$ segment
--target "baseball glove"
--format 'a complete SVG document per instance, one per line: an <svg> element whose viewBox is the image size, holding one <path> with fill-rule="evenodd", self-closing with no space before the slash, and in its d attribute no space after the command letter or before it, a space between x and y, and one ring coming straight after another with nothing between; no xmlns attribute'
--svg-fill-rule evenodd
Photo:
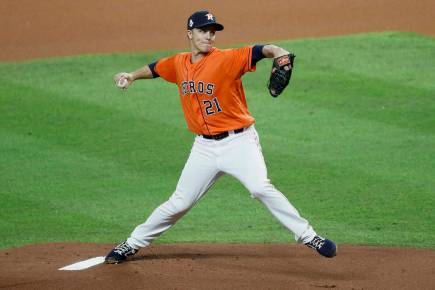
<svg viewBox="0 0 435 290"><path fill-rule="evenodd" d="M268 88L270 93L272 97L276 97L281 94L288 84L291 78L293 67L294 58L297 56L291 53L290 54L284 55L280 57L275 58L273 62L271 74L268 84Z"/></svg>

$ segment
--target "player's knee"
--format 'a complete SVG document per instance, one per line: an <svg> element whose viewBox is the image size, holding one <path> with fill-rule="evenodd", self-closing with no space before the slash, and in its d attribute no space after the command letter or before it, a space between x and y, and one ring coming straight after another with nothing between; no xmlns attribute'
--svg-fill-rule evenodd
<svg viewBox="0 0 435 290"><path fill-rule="evenodd" d="M168 201L168 210L169 208L171 214L174 215L182 215L188 211L192 206L192 203L188 200L186 198L178 197L171 197Z"/></svg>
<svg viewBox="0 0 435 290"><path fill-rule="evenodd" d="M252 197L261 199L261 198L270 194L272 188L274 187L268 182L259 182L249 186L248 189Z"/></svg>
<svg viewBox="0 0 435 290"><path fill-rule="evenodd" d="M176 215L183 214L189 210L190 208L189 204L185 202L177 200L178 201L175 201L171 202L171 208L172 214Z"/></svg>

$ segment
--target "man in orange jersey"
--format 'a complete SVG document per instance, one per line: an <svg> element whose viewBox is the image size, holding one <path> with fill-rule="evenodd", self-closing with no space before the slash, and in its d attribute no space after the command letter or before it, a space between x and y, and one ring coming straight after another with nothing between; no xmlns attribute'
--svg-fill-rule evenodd
<svg viewBox="0 0 435 290"><path fill-rule="evenodd" d="M215 33L224 29L223 25L218 23L214 15L207 11L197 11L188 18L187 35L190 45L190 52L177 54L173 56L159 60L131 73L120 73L114 76L114 81L119 88L125 89L138 79L150 79L160 77L178 86L181 103L188 129L196 135L192 149L173 194L168 200L155 209L145 222L135 228L128 239L114 248L105 258L106 263L114 264L124 261L127 257L136 253L139 248L148 246L194 206L221 175L226 174L234 176L246 187L253 197L261 201L278 221L294 234L296 240L316 250L322 255L330 258L336 256L336 245L331 241L318 236L306 219L302 218L286 197L269 182L257 132L254 126L255 121L248 110L241 78L244 73L255 71L257 62L264 58L277 58L290 53L286 50L274 45L257 45L234 49L222 50L214 47Z"/></svg>

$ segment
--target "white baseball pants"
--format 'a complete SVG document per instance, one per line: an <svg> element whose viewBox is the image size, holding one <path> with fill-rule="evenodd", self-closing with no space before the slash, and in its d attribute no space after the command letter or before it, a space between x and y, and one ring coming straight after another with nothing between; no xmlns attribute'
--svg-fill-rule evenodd
<svg viewBox="0 0 435 290"><path fill-rule="evenodd" d="M175 191L169 199L154 210L145 222L137 226L126 243L135 248L145 247L167 230L179 219L193 207L220 176L226 173L235 177L246 187L253 197L261 201L277 220L289 230L294 233L296 241L305 243L310 241L316 234L308 221L302 218L286 197L271 184L267 176L267 169L264 161L258 135L253 125L243 132L237 134L233 134L221 140L208 140L200 136L196 137L189 157L182 172Z"/></svg>

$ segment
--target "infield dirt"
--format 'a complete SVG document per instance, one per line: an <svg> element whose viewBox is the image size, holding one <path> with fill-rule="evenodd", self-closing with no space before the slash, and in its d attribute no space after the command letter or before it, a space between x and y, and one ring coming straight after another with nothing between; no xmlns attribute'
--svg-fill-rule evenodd
<svg viewBox="0 0 435 290"><path fill-rule="evenodd" d="M217 44L270 42L274 40L335 35L386 30L407 31L435 35L435 2L427 0L411 1L384 0L380 1L335 0L291 1L232 1L228 0L204 2L200 1L102 1L62 1L50 0L40 1L28 0L19 1L3 0L0 9L0 62L80 54L144 51L151 49L182 49L186 47L185 33L186 17L194 11L203 8L209 8L225 26L225 30L218 35ZM131 261L118 265L100 265L87 270L74 272L58 271L60 267L93 257L105 255L114 245L55 243L0 250L0 289L243 289L435 289L435 251L431 249L410 249L340 245L338 257L326 260L304 246L291 244L244 245L192 244L155 245L143 250Z"/></svg>

